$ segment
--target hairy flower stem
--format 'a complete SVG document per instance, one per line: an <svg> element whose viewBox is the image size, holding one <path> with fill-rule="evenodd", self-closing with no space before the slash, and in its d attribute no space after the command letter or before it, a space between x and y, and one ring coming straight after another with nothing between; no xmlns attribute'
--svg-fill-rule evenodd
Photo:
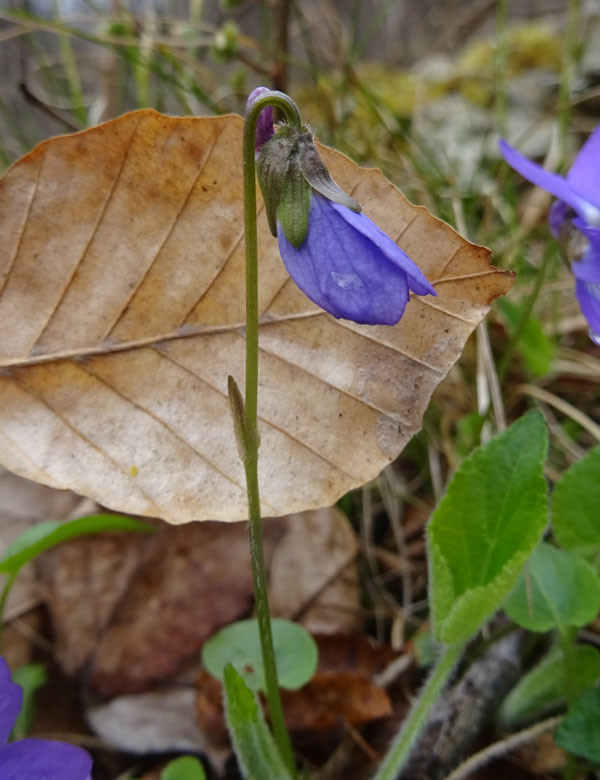
<svg viewBox="0 0 600 780"><path fill-rule="evenodd" d="M401 775L401 770L405 765L415 742L422 730L432 709L448 680L463 649L463 644L443 646L440 655L419 697L404 720L402 727L383 760L373 780L397 780Z"/></svg>
<svg viewBox="0 0 600 780"><path fill-rule="evenodd" d="M555 246L551 243L547 243L545 247L541 263L537 271L533 288L529 296L525 302L518 321L507 345L504 349L497 371L498 377L501 383L510 365L513 355L516 348L530 319L530 316L541 291L547 273L551 262L555 255Z"/></svg>
<svg viewBox="0 0 600 780"><path fill-rule="evenodd" d="M259 630L266 688L266 697L275 739L284 761L293 777L297 776L290 738L285 725L279 690L272 636L264 555L257 465L259 440L257 429L258 363L258 251L256 209L255 140L258 117L265 106L272 105L281 110L290 124L300 130L301 124L298 109L287 95L274 91L265 93L252 103L247 112L243 138L243 170L246 271L246 369L244 409L247 428L253 433L240 442L246 477L249 512L249 534L255 601Z"/></svg>

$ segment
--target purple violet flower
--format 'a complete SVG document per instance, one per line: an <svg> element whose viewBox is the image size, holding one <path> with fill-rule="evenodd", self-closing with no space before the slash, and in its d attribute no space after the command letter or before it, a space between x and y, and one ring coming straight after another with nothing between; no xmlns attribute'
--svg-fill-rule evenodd
<svg viewBox="0 0 600 780"><path fill-rule="evenodd" d="M600 347L600 126L593 132L581 149L565 178L550 172L524 157L503 140L499 142L500 151L507 163L529 181L551 193L558 199L551 208L549 215L549 225L554 236L569 242L571 268L576 278L576 295L582 312L590 327L590 338Z"/></svg>
<svg viewBox="0 0 600 780"><path fill-rule="evenodd" d="M296 249L288 240L278 222L278 243L283 262L293 280L310 299L335 317L349 319L361 324L379 324L394 325L402 318L411 290L420 295L436 295L435 290L414 262L382 231L369 218L327 198L313 191L311 195L308 229L305 241Z"/></svg>
<svg viewBox="0 0 600 780"><path fill-rule="evenodd" d="M91 776L92 760L86 751L73 745L56 741L29 738L16 742L7 742L22 705L23 693L21 687L12 682L9 669L4 659L0 657L0 779L5 780L90 780Z"/></svg>
<svg viewBox="0 0 600 780"><path fill-rule="evenodd" d="M312 136L305 128L300 132L285 125L274 135L272 112L268 115L266 109L260 113L256 136L257 168L272 233L277 236L280 251L285 267L294 281L307 297L336 318L352 320L360 324L375 324L395 325L402 317L411 291L419 295L437 295L434 288L410 257L388 236L360 211L360 205L334 182L317 152ZM258 87L249 97L248 106L267 89Z"/></svg>

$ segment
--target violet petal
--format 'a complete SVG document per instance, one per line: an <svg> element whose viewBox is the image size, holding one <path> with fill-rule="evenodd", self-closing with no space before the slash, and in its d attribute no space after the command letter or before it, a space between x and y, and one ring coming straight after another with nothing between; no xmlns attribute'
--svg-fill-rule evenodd
<svg viewBox="0 0 600 780"><path fill-rule="evenodd" d="M430 294L437 296L435 289L421 271L407 254L402 251L394 241L367 217L362 213L357 213L333 202L332 207L339 212L349 224L368 239L373 242L388 259L397 266L407 275L410 289L420 295Z"/></svg>
<svg viewBox="0 0 600 780"><path fill-rule="evenodd" d="M573 224L587 239L589 243L589 249L581 260L571 263L571 267L575 276L582 281L596 284L600 283L600 228L588 226L580 217L573 220Z"/></svg>
<svg viewBox="0 0 600 780"><path fill-rule="evenodd" d="M569 205L572 209L585 218L589 215L591 205L588 201L574 193L567 181L561 176L546 170L540 166L526 158L504 141L500 139L499 144L500 150L506 162L530 182L546 190L565 203Z"/></svg>
<svg viewBox="0 0 600 780"><path fill-rule="evenodd" d="M23 697L23 692L21 687L12 681L9 668L5 660L0 657L0 751L7 742L22 705Z"/></svg>
<svg viewBox="0 0 600 780"><path fill-rule="evenodd" d="M569 206L561 200L555 200L552 204L549 213L549 226L552 233L555 238L558 239L560 231L566 221L568 213L574 214L573 213Z"/></svg>
<svg viewBox="0 0 600 780"><path fill-rule="evenodd" d="M600 283L589 283L576 278L576 293L581 310L589 324L592 337L596 343L600 343Z"/></svg>
<svg viewBox="0 0 600 780"><path fill-rule="evenodd" d="M262 110L258 118L255 140L255 152L258 154L263 145L274 135L273 120L273 106L268 106ZM246 114L254 101L262 95L270 91L268 88L260 86L253 90L248 97L246 107Z"/></svg>
<svg viewBox="0 0 600 780"><path fill-rule="evenodd" d="M294 248L287 240L282 230L278 230L279 248L286 268L296 283L310 299L337 318L344 318L363 324L395 324L400 320L409 297L409 287L419 294L436 294L434 289L406 254L365 216L354 212L312 192L307 238L299 248Z"/></svg>
<svg viewBox="0 0 600 780"><path fill-rule="evenodd" d="M600 216L600 125L591 134L577 155L567 175L567 181L574 192L597 208Z"/></svg>
<svg viewBox="0 0 600 780"><path fill-rule="evenodd" d="M86 751L76 746L56 741L36 739L23 740L6 745L0 753L0 777L4 780L87 780L91 777L92 760Z"/></svg>

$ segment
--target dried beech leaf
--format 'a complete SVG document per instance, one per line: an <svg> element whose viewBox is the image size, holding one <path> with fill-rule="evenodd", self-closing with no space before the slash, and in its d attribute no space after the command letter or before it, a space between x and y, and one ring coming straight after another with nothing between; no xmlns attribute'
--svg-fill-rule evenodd
<svg viewBox="0 0 600 780"><path fill-rule="evenodd" d="M86 718L95 733L114 748L136 755L142 755L180 751L207 754L215 768L221 772L230 753L229 747L216 747L210 743L195 717L195 692L193 688L179 685L137 695L124 695L105 703L94 705L87 709Z"/></svg>
<svg viewBox="0 0 600 780"><path fill-rule="evenodd" d="M46 520L64 520L81 502L81 498L70 492L57 491L21 478L0 468L0 554L4 550L34 524ZM31 608L40 600L32 566L26 565L19 573L15 582L11 589L4 611L5 620L9 621Z"/></svg>
<svg viewBox="0 0 600 780"><path fill-rule="evenodd" d="M315 731L326 731L337 728L343 720L354 725L391 715L392 709L389 695L371 679L398 657L388 645L374 645L368 638L359 634L314 635L319 648L319 665L315 674L307 684L297 691L281 690L286 723L292 732ZM204 733L208 736L213 744L222 746L227 734L223 719L222 696L222 685L203 670L197 678L197 692L196 707L198 720Z"/></svg>
<svg viewBox="0 0 600 780"><path fill-rule="evenodd" d="M116 606L130 586L133 575L140 562L143 551L150 541L148 537L133 533L103 533L67 541L44 553L35 564L44 597L52 618L56 658L67 675L75 675L83 666L96 646L111 617Z"/></svg>
<svg viewBox="0 0 600 780"><path fill-rule="evenodd" d="M365 636L360 634L344 635L315 635L319 650L319 663L318 670L310 681L298 691L282 691L282 700L286 722L292 731L333 729L343 721L355 725L391 715L392 707L388 694L369 679L397 657L388 645L373 645Z"/></svg>
<svg viewBox="0 0 600 780"><path fill-rule="evenodd" d="M332 729L342 721L355 725L391 715L392 709L390 700L386 692L367 679L357 674L343 673L316 673L309 683L298 691L282 691L282 702L287 725L293 731L312 729L319 730Z"/></svg>
<svg viewBox="0 0 600 780"><path fill-rule="evenodd" d="M271 610L274 615L298 621L311 633L348 633L360 627L360 589L356 558L359 548L358 540L346 516L335 506L288 516L283 538L278 542L271 559L269 585Z"/></svg>
<svg viewBox="0 0 600 780"><path fill-rule="evenodd" d="M252 577L246 530L243 524L226 525L209 522L204 524L190 523L174 528L166 528L150 539L142 560L124 598L120 602L108 625L97 640L91 664L91 685L100 696L108 697L123 693L136 693L148 689L150 685L175 673L186 660L198 655L203 643L219 628L250 613L253 601ZM270 555L273 543L271 525L265 527L266 555Z"/></svg>
<svg viewBox="0 0 600 780"><path fill-rule="evenodd" d="M252 577L244 524L203 523L191 523L176 527L161 524L157 534L150 536L128 533L99 534L69 541L45 553L38 562L38 574L53 624L57 658L66 674L73 675L90 661L90 683L102 697L144 691L157 681L172 676L186 659L197 657L203 642L222 625L248 614L252 604ZM265 525L265 554L268 561L281 530L281 521L266 520Z"/></svg>
<svg viewBox="0 0 600 780"><path fill-rule="evenodd" d="M243 471L236 449L227 398L228 373L243 387L244 305L241 157L242 120L238 117L177 118L142 109L90 130L42 143L7 172L0 183L0 462L15 473L54 487L67 487L120 511L160 517L175 523L201 519L236 520L247 516ZM413 297L401 322L395 327L358 325L333 319L310 302L289 279L259 205L261 352L259 408L262 439L260 474L264 513L279 515L333 503L340 495L375 476L417 430L432 392L459 355L469 334L485 315L492 301L511 287L511 275L489 266L488 250L470 244L422 208L412 206L379 172L363 170L339 153L322 148L323 156L337 182L361 202L364 212L399 242L435 285L439 298Z"/></svg>

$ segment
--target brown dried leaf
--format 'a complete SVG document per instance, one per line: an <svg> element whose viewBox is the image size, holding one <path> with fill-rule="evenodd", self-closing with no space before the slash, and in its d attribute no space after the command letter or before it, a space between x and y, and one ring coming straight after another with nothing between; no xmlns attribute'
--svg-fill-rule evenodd
<svg viewBox="0 0 600 780"><path fill-rule="evenodd" d="M212 764L221 772L230 753L229 747L213 745L198 724L195 715L195 690L191 687L174 686L142 694L120 696L106 703L96 704L87 709L86 718L95 733L114 748L136 755L142 755L180 751L185 752L203 753L209 756Z"/></svg>
<svg viewBox="0 0 600 780"><path fill-rule="evenodd" d="M286 723L292 732L327 731L335 729L343 723L356 725L390 715L392 711L390 699L386 692L370 679L385 668L398 657L389 646L375 644L360 634L314 635L319 648L319 662L317 671L310 681L297 691L281 690ZM223 716L221 683L202 670L197 679L196 711L202 729L213 744L221 746L227 737Z"/></svg>
<svg viewBox="0 0 600 780"><path fill-rule="evenodd" d="M44 142L14 165L0 182L0 430L2 463L18 474L55 487L68 487L117 510L179 522L202 519L237 520L247 516L243 471L236 450L226 392L228 373L242 386L244 341L244 289L241 178L241 118L175 118L144 109L84 132ZM365 326L335 320L314 306L289 280L260 205L261 433L260 479L265 513L279 515L333 503L340 495L375 476L418 430L431 393L458 357L467 338L496 297L509 289L512 277L489 266L487 250L470 244L422 208L413 206L378 172L361 169L340 153L323 148L323 155L338 183L360 201L366 214L400 243L437 287L438 299L414 297L397 327Z"/></svg>
<svg viewBox="0 0 600 780"><path fill-rule="evenodd" d="M37 560L36 565L45 600L52 617L56 658L67 675L75 675L85 663L96 646L111 617L116 606L128 589L145 547L150 542L148 537L132 533L107 533L70 540L48 551Z"/></svg>
<svg viewBox="0 0 600 780"><path fill-rule="evenodd" d="M202 669L196 679L196 693L195 704L196 716L201 729L206 735L211 744L216 747L222 747L229 744L229 737L224 717L223 700L223 687L220 681L210 675L206 670Z"/></svg>
<svg viewBox="0 0 600 780"><path fill-rule="evenodd" d="M556 745L552 733L545 733L538 736L529 743L520 748L514 752L514 756L519 765L528 769L533 775L538 776L556 774L563 768L566 760L566 752Z"/></svg>
<svg viewBox="0 0 600 780"><path fill-rule="evenodd" d="M386 692L370 680L375 674L382 671L397 656L388 645L377 645L361 634L331 635L315 635L319 650L319 665L316 673L310 681L298 691L281 691L286 721L292 730L300 731L310 729L321 730L331 729L343 722L355 725L390 715L392 711L391 702Z"/></svg>
<svg viewBox="0 0 600 780"><path fill-rule="evenodd" d="M154 536L124 533L100 534L66 542L42 556L37 567L42 587L53 621L57 658L66 674L75 675L89 660L91 684L102 697L147 690L156 681L172 677L186 659L195 657L206 639L219 627L249 613L253 600L251 571L245 525L208 522L203 524L193 523L172 527L162 523ZM268 560L281 531L281 522L265 520L265 554Z"/></svg>
<svg viewBox="0 0 600 780"><path fill-rule="evenodd" d="M391 702L386 692L364 677L350 673L331 673L316 673L310 682L297 691L282 691L282 702L287 725L292 731L317 730L329 730L345 722L356 725L387 716L392 713Z"/></svg>
<svg viewBox="0 0 600 780"><path fill-rule="evenodd" d="M298 621L312 633L347 633L358 628L360 605L360 593L356 561L359 545L355 534L346 516L336 506L287 516L284 535L275 548L271 561L269 584L271 610L274 615Z"/></svg>
<svg viewBox="0 0 600 780"><path fill-rule="evenodd" d="M209 522L204 524L192 523L175 528L166 528L150 540L134 579L106 629L98 639L91 666L91 685L100 696L107 697L122 693L134 693L145 690L154 682L168 677L176 671L184 661L198 654L204 642L219 628L249 613L253 602L252 578L246 529L243 524L224 525L220 523ZM272 548L271 528L265 527L267 556Z"/></svg>
<svg viewBox="0 0 600 780"><path fill-rule="evenodd" d="M19 477L0 468L0 554L32 525L45 520L57 520L66 519L81 502L81 498L68 491L58 491ZM12 588L4 609L4 617L8 621L20 615L40 601L32 567L28 564L20 572Z"/></svg>

